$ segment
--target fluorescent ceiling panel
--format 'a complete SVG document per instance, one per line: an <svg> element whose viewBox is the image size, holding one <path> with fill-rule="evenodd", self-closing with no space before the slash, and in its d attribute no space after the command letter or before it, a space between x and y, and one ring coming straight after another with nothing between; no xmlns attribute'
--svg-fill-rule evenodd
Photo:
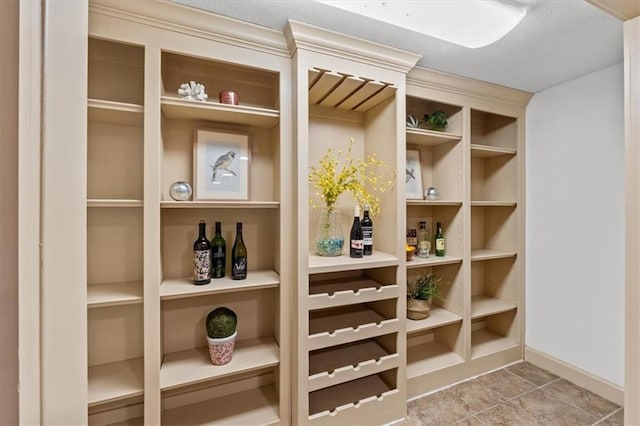
<svg viewBox="0 0 640 426"><path fill-rule="evenodd" d="M511 31L526 16L526 10L497 0L426 0L418 1L396 0L374 1L344 0L315 0L321 3L437 38L470 48L477 48L486 46L498 40Z"/></svg>

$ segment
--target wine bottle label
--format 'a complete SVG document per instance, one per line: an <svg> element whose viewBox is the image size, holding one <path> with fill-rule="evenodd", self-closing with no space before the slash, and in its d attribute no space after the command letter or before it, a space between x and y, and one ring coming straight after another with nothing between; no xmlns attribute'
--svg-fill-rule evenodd
<svg viewBox="0 0 640 426"><path fill-rule="evenodd" d="M194 280L198 281L202 281L210 278L210 271L211 267L210 254L209 250L194 250Z"/></svg>
<svg viewBox="0 0 640 426"><path fill-rule="evenodd" d="M364 247L364 240L351 240L351 248L358 250L362 250Z"/></svg>
<svg viewBox="0 0 640 426"><path fill-rule="evenodd" d="M215 247L213 252L212 250L213 263L212 268L213 274L212 274L214 278L219 278L224 277L225 259L224 251L219 246L216 250Z"/></svg>
<svg viewBox="0 0 640 426"><path fill-rule="evenodd" d="M363 226L362 228L364 240L364 244L367 245L372 245L373 243L373 231L372 227L365 227Z"/></svg>
<svg viewBox="0 0 640 426"><path fill-rule="evenodd" d="M236 257L232 265L232 273L233 277L245 277L247 273L247 258L245 257Z"/></svg>
<svg viewBox="0 0 640 426"><path fill-rule="evenodd" d="M436 239L436 250L440 251L444 251L445 249L445 240L442 238L438 238L440 239Z"/></svg>

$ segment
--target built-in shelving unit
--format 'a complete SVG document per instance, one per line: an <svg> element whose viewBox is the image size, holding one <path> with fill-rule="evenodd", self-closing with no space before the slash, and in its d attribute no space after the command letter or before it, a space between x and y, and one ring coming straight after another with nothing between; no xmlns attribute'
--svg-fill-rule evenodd
<svg viewBox="0 0 640 426"><path fill-rule="evenodd" d="M380 196L380 213L374 216L374 250L372 255L357 259L350 258L346 243L341 256L325 257L317 255L315 240L319 217L318 211L309 206L315 192L306 183L310 165L315 167L329 148L335 152L348 149L350 138L354 141L350 153L355 160L374 154L393 170L401 170L404 164L403 154L397 148L403 141L404 117L404 74L418 59L414 55L386 48L369 65L353 59L353 54L360 56L376 50L368 43L291 21L285 30L297 71L293 85L298 87L294 117L298 145L297 160L297 225L296 236L298 253L296 299L297 368L294 372L298 391L294 405L294 424L375 424L390 423L404 417L406 412L404 306L405 279L403 274L404 246L398 238L403 232L404 195L402 181L396 177L394 184ZM341 219L347 242L355 201L348 192L338 198L336 210ZM426 133L419 136L426 141L439 136Z"/></svg>
<svg viewBox="0 0 640 426"><path fill-rule="evenodd" d="M86 161L69 162L86 176L86 225L86 335L75 349L87 354L87 388L77 392L88 424L256 424L392 424L406 416L406 400L523 358L524 110L528 94L417 68L418 55L291 21L280 32L170 3L89 1ZM320 213L309 203L316 195L308 181L309 170L329 150L345 150L353 137L352 158L374 155L396 173L392 186L380 195L381 212L374 216L374 254L360 259L349 258L347 246L338 257L318 257L314 241ZM194 184L196 131L204 129L248 136L247 199L171 199L168 188L177 180ZM242 222L250 260L247 280L215 279L203 286L192 285L192 247L200 219L206 222L209 237L220 220L228 258L235 236L235 223ZM219 306L229 307L238 314L238 333L232 361L224 366L212 366L207 349L205 322L208 312ZM440 275L446 283L428 318L417 321L406 319L406 282L427 271ZM406 261L404 234L426 220L431 236L440 221L446 237L446 256L432 256ZM418 151L422 189L438 187L438 200L406 199L406 182L402 175L408 150ZM407 114L420 120L439 109L449 116L445 131L407 126ZM347 238L356 201L347 193L339 197L335 207ZM205 85L207 101L181 100L176 89L191 80ZM239 105L218 103L218 92L230 89L238 94Z"/></svg>
<svg viewBox="0 0 640 426"><path fill-rule="evenodd" d="M144 50L140 47L91 38L88 43L87 160L87 279L88 414L90 418L107 409L117 409L140 401L144 395L143 318L143 227L143 139L144 95L142 82L144 73Z"/></svg>
<svg viewBox="0 0 640 426"><path fill-rule="evenodd" d="M524 108L483 97L485 93L492 93L495 88L462 79L456 80L431 71L416 68L408 74L406 113L420 121L424 115L440 110L448 116L448 126L442 131L426 129L424 123L406 129L406 150L418 151L422 177L421 188L436 187L441 195L437 200L406 200L406 228L417 230L421 221L427 222L433 252L435 222L442 222L446 243L446 256L423 258L415 256L406 262L407 280L428 272L440 275L446 283L444 299L434 301L429 317L419 321L407 320L407 376L409 397L415 397L467 377L483 373L511 361L522 359L522 297L523 279L520 256L523 245L522 210L523 195L522 162L523 139L521 125ZM459 95L469 89L473 96Z"/></svg>
<svg viewBox="0 0 640 426"><path fill-rule="evenodd" d="M88 271L89 423L200 424L291 424L291 405L289 297L291 282L291 243L282 230L291 226L291 143L290 60L284 38L276 32L170 3L155 3L151 9L143 5L109 3L96 0L90 6L87 191L88 233ZM247 199L198 199L195 194L188 201L173 201L169 195L170 185L178 180L190 183L195 190L194 134L201 129L247 135L248 145ZM207 224L207 237L212 238L215 221L220 221L227 248L227 272L237 222L242 222L249 260L247 280L213 279L209 285L197 286L192 283L192 250L200 219ZM226 306L238 314L237 338L232 361L224 366L212 366L206 344L205 316L218 306ZM179 98L177 91L181 84L193 81L203 84L209 97L203 102ZM193 13L207 19L188 22L198 31L177 31L175 26L162 24ZM237 105L218 103L218 92L231 89L240 97ZM156 17L150 20L135 18L147 13ZM233 49L226 43L233 32Z"/></svg>

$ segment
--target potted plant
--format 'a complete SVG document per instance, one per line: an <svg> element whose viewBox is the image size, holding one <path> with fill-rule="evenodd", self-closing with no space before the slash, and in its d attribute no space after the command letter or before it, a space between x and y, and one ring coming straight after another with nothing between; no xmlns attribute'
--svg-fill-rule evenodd
<svg viewBox="0 0 640 426"><path fill-rule="evenodd" d="M446 284L440 276L428 272L420 276L408 280L407 285L407 318L414 320L419 320L427 318L431 309L431 304L433 300L443 300L441 289L442 285Z"/></svg>
<svg viewBox="0 0 640 426"><path fill-rule="evenodd" d="M395 171L389 171L384 163L376 158L375 154L369 155L363 160L352 158L352 146L355 139L351 138L346 154L343 159L343 150L338 151L336 156L331 148L320 159L318 167L311 166L308 179L321 202L311 200L312 207L321 207L316 238L317 253L321 256L341 256L344 240L336 205L337 199L344 192L350 192L360 206L368 205L372 216L379 212L379 200L375 193L382 192L393 184L395 176ZM383 169L379 174L377 169Z"/></svg>
<svg viewBox="0 0 640 426"><path fill-rule="evenodd" d="M218 307L209 313L206 320L207 339L211 361L213 365L223 365L229 363L232 358L237 332L237 316L231 309L224 307Z"/></svg>
<svg viewBox="0 0 640 426"><path fill-rule="evenodd" d="M426 128L431 130L440 131L444 131L448 124L448 120L447 122L448 117L445 112L441 110L438 110L430 114L424 114L422 123L424 123Z"/></svg>

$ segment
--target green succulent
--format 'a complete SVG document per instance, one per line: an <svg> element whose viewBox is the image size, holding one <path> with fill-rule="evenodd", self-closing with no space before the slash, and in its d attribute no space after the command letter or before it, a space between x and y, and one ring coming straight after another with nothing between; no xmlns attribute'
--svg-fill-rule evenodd
<svg viewBox="0 0 640 426"><path fill-rule="evenodd" d="M424 275L408 280L407 287L407 297L412 299L427 300L431 299L434 300L443 300L441 287L446 284L440 276L427 272Z"/></svg>
<svg viewBox="0 0 640 426"><path fill-rule="evenodd" d="M438 110L430 114L424 114L422 123L426 124L429 129L441 131L447 128L448 122L447 120L448 118L447 114L442 110Z"/></svg>
<svg viewBox="0 0 640 426"><path fill-rule="evenodd" d="M210 338L224 338L232 335L236 331L237 323L237 316L233 311L225 307L218 307L209 313L206 320L206 325L207 333Z"/></svg>

